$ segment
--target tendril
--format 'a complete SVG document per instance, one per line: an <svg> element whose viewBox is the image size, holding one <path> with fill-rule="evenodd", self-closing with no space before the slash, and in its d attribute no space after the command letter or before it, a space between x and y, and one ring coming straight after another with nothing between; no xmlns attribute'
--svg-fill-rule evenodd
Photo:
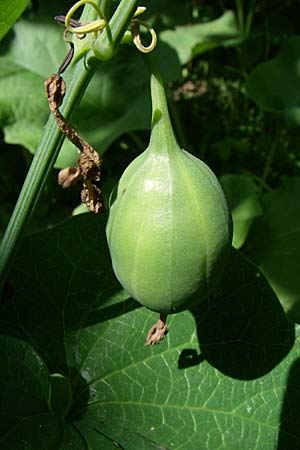
<svg viewBox="0 0 300 450"><path fill-rule="evenodd" d="M139 50L143 53L148 53L152 51L156 47L157 41L157 36L155 31L147 22L141 21L137 19L133 19L131 22L131 28L132 40L134 44L137 48ZM141 39L141 35L140 28L142 26L145 28L150 32L151 36L151 40L150 44L146 46L142 43Z"/></svg>
<svg viewBox="0 0 300 450"><path fill-rule="evenodd" d="M72 6L68 12L65 18L65 23L66 31L74 34L79 36L94 32L96 38L99 32L105 27L107 23L103 13L98 5L92 0L80 0ZM86 4L90 4L96 11L99 17L100 18L90 22L81 24L78 26L74 26L74 22L72 18L73 14L77 11L78 8Z"/></svg>

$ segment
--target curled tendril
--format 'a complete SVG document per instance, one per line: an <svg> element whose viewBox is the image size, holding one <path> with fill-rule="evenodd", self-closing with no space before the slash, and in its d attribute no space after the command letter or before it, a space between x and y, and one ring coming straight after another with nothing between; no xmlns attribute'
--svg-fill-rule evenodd
<svg viewBox="0 0 300 450"><path fill-rule="evenodd" d="M152 51L156 46L157 42L157 36L155 31L147 22L141 21L137 19L133 19L131 22L131 28L132 40L134 44L137 48L139 50L143 53L148 53ZM146 46L142 43L141 39L140 26L142 26L146 28L150 33L152 38L150 44Z"/></svg>
<svg viewBox="0 0 300 450"><path fill-rule="evenodd" d="M80 0L72 6L68 12L65 18L65 22L66 32L70 32L75 34L81 37L88 33L94 32L96 38L99 31L101 31L106 25L106 20L99 6L92 0ZM90 4L96 11L99 17L100 18L88 23L84 23L79 26L72 26L72 17L79 7L86 4Z"/></svg>

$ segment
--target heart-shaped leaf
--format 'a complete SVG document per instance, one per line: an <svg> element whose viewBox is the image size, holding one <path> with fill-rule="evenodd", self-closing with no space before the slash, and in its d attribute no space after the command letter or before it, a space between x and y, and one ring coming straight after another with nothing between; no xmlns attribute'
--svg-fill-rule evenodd
<svg viewBox="0 0 300 450"><path fill-rule="evenodd" d="M293 347L294 332L273 292L257 269L235 250L216 295L192 310L169 317L169 333L160 346L144 347L145 335L158 316L130 299L115 279L112 271L104 232L106 217L92 217L89 213L71 218L59 226L26 238L20 251L10 280L14 293L13 298L7 300L1 305L0 324L2 334L17 341L27 341L46 363L49 371L68 378L73 391L73 401L67 417L62 420L66 395L62 396L62 407L54 407L65 429L58 448L65 450L73 448L97 450L112 449L118 445L126 450L200 448L254 448L258 450L274 449L279 438L283 448L297 448L300 444L297 422L299 414L300 395L297 362L300 352L297 345ZM2 423L2 436L9 429L10 423L6 418ZM36 442L30 430L27 439ZM31 388L26 379L24 387L29 392ZM19 450L21 443L15 443L13 448ZM41 449L32 443L31 450ZM16 375L12 372L11 383Z"/></svg>

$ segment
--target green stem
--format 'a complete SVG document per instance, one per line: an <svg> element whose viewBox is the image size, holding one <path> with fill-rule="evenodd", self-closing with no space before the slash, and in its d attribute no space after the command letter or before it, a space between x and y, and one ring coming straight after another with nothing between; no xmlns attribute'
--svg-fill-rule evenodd
<svg viewBox="0 0 300 450"><path fill-rule="evenodd" d="M105 60L109 59L113 56L117 49L126 30L130 24L133 15L137 7L138 0L121 0L119 4L117 9L113 15L109 23L93 44L93 49L96 57L100 60Z"/></svg>
<svg viewBox="0 0 300 450"><path fill-rule="evenodd" d="M152 141L156 142L160 142L160 148L173 148L174 146L178 147L177 141L175 136L170 118L163 82L155 61L155 56L151 53L146 55L145 56L145 61L150 73L151 96L152 106L151 137L150 146Z"/></svg>
<svg viewBox="0 0 300 450"><path fill-rule="evenodd" d="M36 207L48 177L58 156L64 138L51 115L48 121L43 135L31 165L19 197L0 246L0 293L1 293L12 265L14 256L24 234L27 225ZM67 93L61 111L68 121L76 108L95 70L95 57L92 51L88 53L85 63L82 60L76 64L71 71L72 77L67 85ZM117 43L121 41L123 33L128 26L137 4L137 0L121 0L119 5L109 24L101 34L97 48L101 50L102 43L106 57L111 57L113 53L107 54L107 48L116 50ZM94 19L94 10L86 5L79 21L86 22Z"/></svg>
<svg viewBox="0 0 300 450"><path fill-rule="evenodd" d="M64 138L52 116L50 116L46 125L45 131L32 162L17 202L4 235L3 239L0 245L0 293L2 289L12 264L14 255L23 236L26 227L36 207L47 180L59 153ZM77 63L72 74L72 79L67 86L67 94L61 110L67 121L69 120L89 82L94 71L92 67L86 69L83 63Z"/></svg>
<svg viewBox="0 0 300 450"><path fill-rule="evenodd" d="M249 9L246 19L245 26L245 30L244 30L246 35L250 34L252 23L254 11L255 0L253 0L250 2Z"/></svg>
<svg viewBox="0 0 300 450"><path fill-rule="evenodd" d="M244 31L244 13L243 4L243 0L236 0L237 19L238 23L239 30L242 34Z"/></svg>
<svg viewBox="0 0 300 450"><path fill-rule="evenodd" d="M102 10L106 19L110 18L111 12L111 0L102 0L101 5Z"/></svg>

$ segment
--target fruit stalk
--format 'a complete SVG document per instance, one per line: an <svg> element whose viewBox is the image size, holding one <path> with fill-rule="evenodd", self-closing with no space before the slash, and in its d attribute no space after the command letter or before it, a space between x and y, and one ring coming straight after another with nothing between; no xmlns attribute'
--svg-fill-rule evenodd
<svg viewBox="0 0 300 450"><path fill-rule="evenodd" d="M153 54L148 54L144 56L146 65L150 73L150 80L151 96L152 108L151 131L150 146L155 142L160 142L162 151L166 148L170 151L178 145L173 129L170 118L164 85Z"/></svg>

